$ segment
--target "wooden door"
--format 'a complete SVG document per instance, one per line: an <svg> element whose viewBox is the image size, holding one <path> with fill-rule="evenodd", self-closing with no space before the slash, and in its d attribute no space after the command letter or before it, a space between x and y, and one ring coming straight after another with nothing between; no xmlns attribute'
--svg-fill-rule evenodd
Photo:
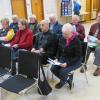
<svg viewBox="0 0 100 100"><path fill-rule="evenodd" d="M99 13L100 11L100 0L97 0L97 13Z"/></svg>
<svg viewBox="0 0 100 100"><path fill-rule="evenodd" d="M38 21L41 21L43 18L43 0L31 0L32 13L33 14L35 14L37 18Z"/></svg>
<svg viewBox="0 0 100 100"><path fill-rule="evenodd" d="M86 0L86 9L87 15L86 13L85 20L87 21L91 20L91 0Z"/></svg>
<svg viewBox="0 0 100 100"><path fill-rule="evenodd" d="M98 0L92 0L92 6L93 4L92 10L96 12L97 15L98 9ZM100 4L99 5L100 7ZM99 0L99 1L100 1L100 0Z"/></svg>
<svg viewBox="0 0 100 100"><path fill-rule="evenodd" d="M26 2L25 1L27 0L11 0L12 8L12 13L18 15L19 18L27 18L26 9Z"/></svg>

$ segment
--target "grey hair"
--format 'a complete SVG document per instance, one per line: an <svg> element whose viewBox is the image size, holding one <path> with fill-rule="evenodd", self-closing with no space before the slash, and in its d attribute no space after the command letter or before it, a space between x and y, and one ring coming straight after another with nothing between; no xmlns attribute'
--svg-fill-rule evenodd
<svg viewBox="0 0 100 100"><path fill-rule="evenodd" d="M75 18L79 21L80 20L78 15L73 15L72 18Z"/></svg>
<svg viewBox="0 0 100 100"><path fill-rule="evenodd" d="M34 18L36 21L36 14L35 16L34 14L29 17L30 18Z"/></svg>
<svg viewBox="0 0 100 100"><path fill-rule="evenodd" d="M52 13L52 14L49 15L49 18L55 18L53 19L57 20L56 15Z"/></svg>
<svg viewBox="0 0 100 100"><path fill-rule="evenodd" d="M40 24L43 23L48 24L49 26L49 24L48 20L42 20L41 19Z"/></svg>
<svg viewBox="0 0 100 100"><path fill-rule="evenodd" d="M72 33L73 31L73 26L69 23L67 23L63 25L62 30L63 34L64 32L68 32Z"/></svg>
<svg viewBox="0 0 100 100"><path fill-rule="evenodd" d="M12 19L16 18L17 20L18 16L14 14L13 16L12 14Z"/></svg>

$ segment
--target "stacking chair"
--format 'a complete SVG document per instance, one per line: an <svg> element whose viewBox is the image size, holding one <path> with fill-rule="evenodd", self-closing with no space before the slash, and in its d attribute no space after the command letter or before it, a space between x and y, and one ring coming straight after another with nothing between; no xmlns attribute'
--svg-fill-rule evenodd
<svg viewBox="0 0 100 100"><path fill-rule="evenodd" d="M19 52L18 65L18 74L13 76L2 83L1 82L0 87L8 91L13 92L18 94L22 94L26 93L29 89L36 85L37 85L38 80L38 76L39 62L39 55L35 53L30 53L32 52L20 50Z"/></svg>
<svg viewBox="0 0 100 100"><path fill-rule="evenodd" d="M0 76L4 76L5 74L9 73L9 72L11 68L11 48L3 46L4 45L0 45Z"/></svg>
<svg viewBox="0 0 100 100"><path fill-rule="evenodd" d="M82 62L80 66L77 68L83 68L85 77L86 79L87 84L88 84L88 80L85 68L84 67L86 61L87 49L87 42L82 42ZM78 69L76 69L67 74L69 75L69 76L73 74L74 76L74 72ZM70 89L73 89L74 85L74 79L72 82L72 88Z"/></svg>

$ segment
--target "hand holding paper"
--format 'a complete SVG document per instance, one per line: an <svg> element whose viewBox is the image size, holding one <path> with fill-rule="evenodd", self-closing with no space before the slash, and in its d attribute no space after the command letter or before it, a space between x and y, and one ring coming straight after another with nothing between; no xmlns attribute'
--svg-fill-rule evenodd
<svg viewBox="0 0 100 100"><path fill-rule="evenodd" d="M94 47L98 44L96 42L98 39L94 36L89 35L88 38L88 46L90 47Z"/></svg>
<svg viewBox="0 0 100 100"><path fill-rule="evenodd" d="M88 42L96 43L96 40L99 40L94 36L88 35Z"/></svg>
<svg viewBox="0 0 100 100"><path fill-rule="evenodd" d="M48 59L47 61L51 64L54 65L60 65L63 64L55 60L53 60L49 58Z"/></svg>

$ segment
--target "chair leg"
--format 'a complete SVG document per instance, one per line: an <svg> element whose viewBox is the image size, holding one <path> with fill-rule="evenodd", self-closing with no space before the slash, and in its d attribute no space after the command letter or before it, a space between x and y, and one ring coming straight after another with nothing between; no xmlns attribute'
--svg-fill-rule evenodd
<svg viewBox="0 0 100 100"><path fill-rule="evenodd" d="M47 79L49 79L49 69L51 66L49 63L47 66Z"/></svg>
<svg viewBox="0 0 100 100"><path fill-rule="evenodd" d="M49 74L48 76L49 71L48 70L48 66L47 68L47 79L49 79Z"/></svg>
<svg viewBox="0 0 100 100"><path fill-rule="evenodd" d="M84 73L86 80L86 81L88 85L88 80L85 68L84 69L84 64L82 67L84 71Z"/></svg>
<svg viewBox="0 0 100 100"><path fill-rule="evenodd" d="M72 90L74 87L74 82L73 78L74 74L74 70L73 72L68 74L69 78L68 81L70 90Z"/></svg>
<svg viewBox="0 0 100 100"><path fill-rule="evenodd" d="M52 81L54 79L53 72L52 74Z"/></svg>
<svg viewBox="0 0 100 100"><path fill-rule="evenodd" d="M16 73L16 63L17 62L13 61L11 67L11 75L15 75Z"/></svg>
<svg viewBox="0 0 100 100"><path fill-rule="evenodd" d="M72 80L72 88L70 89L71 93L73 93L74 85L74 80Z"/></svg>

